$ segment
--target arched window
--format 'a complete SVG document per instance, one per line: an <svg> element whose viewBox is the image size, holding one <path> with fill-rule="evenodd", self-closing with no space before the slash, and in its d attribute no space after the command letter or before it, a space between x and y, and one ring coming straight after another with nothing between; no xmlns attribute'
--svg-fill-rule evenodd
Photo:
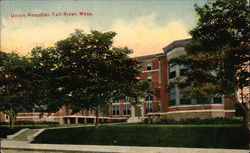
<svg viewBox="0 0 250 153"><path fill-rule="evenodd" d="M175 88L170 88L169 96L170 98L169 99L170 101L169 106L173 106L176 105L176 93Z"/></svg>
<svg viewBox="0 0 250 153"><path fill-rule="evenodd" d="M151 91L147 93L146 97L146 101L153 101L154 100L153 93L152 91Z"/></svg>

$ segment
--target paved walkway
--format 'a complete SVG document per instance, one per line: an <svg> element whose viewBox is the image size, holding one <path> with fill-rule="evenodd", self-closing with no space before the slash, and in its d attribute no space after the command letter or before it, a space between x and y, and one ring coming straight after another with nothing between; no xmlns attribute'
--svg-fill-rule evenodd
<svg viewBox="0 0 250 153"><path fill-rule="evenodd" d="M113 146L91 145L69 145L65 144L61 145L57 144L30 144L26 141L13 141L2 139L1 142L1 146L2 150L0 150L4 153L9 153L9 149L17 149L17 151L16 152L20 153L25 152L29 153L29 151L41 153L39 152L61 152L77 152L102 153L154 153L249 153L249 151L247 150L225 149L214 149L192 148L177 148L155 147L143 147L121 146ZM5 148L9 148L6 151ZM13 150L12 151L12 153L15 153Z"/></svg>

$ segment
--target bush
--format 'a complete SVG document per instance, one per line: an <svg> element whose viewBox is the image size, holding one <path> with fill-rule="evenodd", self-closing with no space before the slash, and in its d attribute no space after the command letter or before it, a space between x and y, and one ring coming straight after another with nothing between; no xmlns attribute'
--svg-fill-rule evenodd
<svg viewBox="0 0 250 153"><path fill-rule="evenodd" d="M21 127L16 127L13 129L8 128L10 127L0 127L0 132L1 130L0 134L0 138L5 138L8 136L6 135L11 135L17 132L23 128Z"/></svg>
<svg viewBox="0 0 250 153"><path fill-rule="evenodd" d="M18 121L14 124L17 125L56 125L60 123L57 122L51 122L43 121L39 122L31 121Z"/></svg>
<svg viewBox="0 0 250 153"><path fill-rule="evenodd" d="M197 125L214 124L243 124L243 119L241 118L237 118L221 117L217 117L219 118L214 118L204 119L196 118L182 119L178 120L168 119L158 119L153 122L155 124L168 124L177 125L181 124L188 125ZM146 119L144 123L149 123L148 119L147 121Z"/></svg>
<svg viewBox="0 0 250 153"><path fill-rule="evenodd" d="M142 125L131 124L129 125L118 125L100 126L99 128L89 127L78 128L56 129L50 129L46 130L36 138L35 143L67 144L75 144L98 145L110 145L133 146L153 146L170 147L213 148L235 148L240 149L249 147L248 146L247 142L248 138L246 132L243 128L238 126L219 125L200 125L196 126L186 125Z"/></svg>
<svg viewBox="0 0 250 153"><path fill-rule="evenodd" d="M56 122L51 122L43 121L39 122L33 121L19 121L15 122L15 125L57 125L60 123ZM5 122L1 122L0 125L9 125L9 123Z"/></svg>
<svg viewBox="0 0 250 153"><path fill-rule="evenodd" d="M27 121L20 121L15 124L13 129L11 129L9 128L9 124L7 123L1 123L0 130L0 138L5 138L8 136L6 135L11 135L15 133L24 128L36 129L39 128L46 128L52 126L52 127L54 126L58 126L60 125L56 122L35 122L29 121L31 122Z"/></svg>

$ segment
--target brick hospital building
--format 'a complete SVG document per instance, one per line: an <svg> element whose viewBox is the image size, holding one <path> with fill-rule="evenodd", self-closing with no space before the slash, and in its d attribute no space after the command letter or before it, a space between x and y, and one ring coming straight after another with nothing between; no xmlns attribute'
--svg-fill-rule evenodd
<svg viewBox="0 0 250 153"><path fill-rule="evenodd" d="M168 64L168 61L173 58L186 54L183 46L191 40L189 39L175 41L164 47L162 53L138 57L134 58L141 62L141 72L138 78L146 81L151 84L151 89L147 92L142 104L135 106L131 106L129 102L125 99L113 99L110 109L110 114L107 116L102 116L101 120L105 122L113 121L126 120L129 122L135 122L143 120L146 118L153 119L161 118L168 119L197 118L231 117L235 115L235 109L234 104L225 94L211 99L203 98L191 99L185 96L185 89L179 89L176 87L168 88L168 86L173 80L184 78L183 74L189 69L182 65L177 65L173 66ZM33 121L55 121L63 124L76 123L84 123L95 122L94 112L90 110L86 110L79 112L76 114L67 114L65 107L64 107L57 112L49 114L48 113L34 112L19 113L17 120L22 121L32 120ZM1 122L5 122L8 121L8 117L2 113Z"/></svg>

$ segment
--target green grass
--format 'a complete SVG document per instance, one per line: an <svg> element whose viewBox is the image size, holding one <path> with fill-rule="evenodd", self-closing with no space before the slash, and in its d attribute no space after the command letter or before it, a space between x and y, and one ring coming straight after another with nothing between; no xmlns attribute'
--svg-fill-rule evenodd
<svg viewBox="0 0 250 153"><path fill-rule="evenodd" d="M75 144L98 145L110 145L133 146L150 146L173 147L212 148L227 148L244 149L248 148L246 131L238 125L155 125L133 124L126 125L114 125L100 126L99 128L89 127L76 128L58 129L50 129L45 131L37 137L34 143L66 144Z"/></svg>

